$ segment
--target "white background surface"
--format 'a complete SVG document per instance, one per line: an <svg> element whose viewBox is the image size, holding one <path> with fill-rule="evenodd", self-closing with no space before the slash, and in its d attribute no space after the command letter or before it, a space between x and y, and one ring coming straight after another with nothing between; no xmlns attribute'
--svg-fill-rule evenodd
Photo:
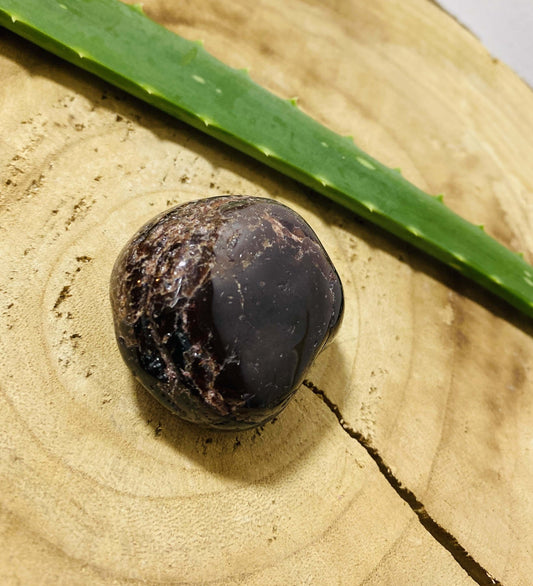
<svg viewBox="0 0 533 586"><path fill-rule="evenodd" d="M533 0L438 0L439 4L478 37L492 55L508 65L533 88Z"/></svg>

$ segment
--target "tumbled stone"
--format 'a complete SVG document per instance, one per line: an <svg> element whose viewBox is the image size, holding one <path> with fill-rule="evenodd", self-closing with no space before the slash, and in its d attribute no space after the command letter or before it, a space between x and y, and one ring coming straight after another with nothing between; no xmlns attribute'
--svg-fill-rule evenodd
<svg viewBox="0 0 533 586"><path fill-rule="evenodd" d="M262 424L277 415L286 405L300 384L314 359L338 329L343 311L343 294L340 279L329 257L310 226L293 210L273 200L246 196L220 196L187 203L168 210L143 226L122 251L115 264L111 280L111 297L117 341L123 358L139 381L158 399L179 416L187 420L218 428L241 429Z"/></svg>

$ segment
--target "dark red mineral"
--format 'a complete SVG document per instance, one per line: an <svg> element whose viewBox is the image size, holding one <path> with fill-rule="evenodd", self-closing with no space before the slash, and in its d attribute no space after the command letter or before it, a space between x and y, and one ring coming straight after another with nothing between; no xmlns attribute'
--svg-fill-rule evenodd
<svg viewBox="0 0 533 586"><path fill-rule="evenodd" d="M339 277L329 257L312 229L296 212L273 200L246 196L222 196L186 203L163 213L144 226L123 249L114 266L111 282L111 298L117 339L123 358L139 381L159 400L180 417L193 422L224 429L242 429L263 424L281 411L299 386L312 362L339 327L343 310L343 292Z"/></svg>

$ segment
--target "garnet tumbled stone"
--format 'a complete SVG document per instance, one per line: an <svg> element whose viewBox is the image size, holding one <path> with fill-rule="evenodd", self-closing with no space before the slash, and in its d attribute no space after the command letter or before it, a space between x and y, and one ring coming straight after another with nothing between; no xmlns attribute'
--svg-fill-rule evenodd
<svg viewBox="0 0 533 586"><path fill-rule="evenodd" d="M174 413L187 420L218 428L241 429L262 424L277 415L285 406L300 384L313 360L339 327L343 310L343 292L339 276L313 230L296 212L273 200L246 196L221 196L187 203L171 209L146 224L123 249L114 266L111 282L111 298L117 339L123 358L141 383Z"/></svg>

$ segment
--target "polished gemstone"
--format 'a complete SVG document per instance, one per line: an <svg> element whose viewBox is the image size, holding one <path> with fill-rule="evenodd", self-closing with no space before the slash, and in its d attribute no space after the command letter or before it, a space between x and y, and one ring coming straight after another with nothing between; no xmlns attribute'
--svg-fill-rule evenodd
<svg viewBox="0 0 533 586"><path fill-rule="evenodd" d="M343 313L343 294L340 279L328 255L310 226L293 210L273 200L246 196L223 196L203 199L172 208L142 227L122 251L114 266L111 282L111 296L117 340L124 359L140 382L173 412L187 420L219 428L238 429L260 425L277 415L285 406L300 384L314 359L336 332Z"/></svg>

